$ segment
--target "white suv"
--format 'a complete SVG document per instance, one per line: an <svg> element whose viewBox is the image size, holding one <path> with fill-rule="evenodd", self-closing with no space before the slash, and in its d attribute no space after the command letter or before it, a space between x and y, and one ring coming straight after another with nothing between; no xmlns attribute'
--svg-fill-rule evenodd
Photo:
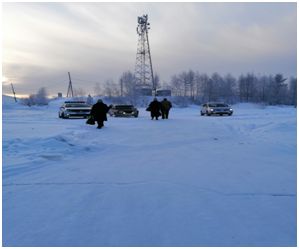
<svg viewBox="0 0 299 249"><path fill-rule="evenodd" d="M65 101L63 105L60 107L58 115L59 115L59 118L69 118L74 117L79 118L79 117L83 118L87 118L90 115L91 107L90 105L86 104L86 102L82 101Z"/></svg>
<svg viewBox="0 0 299 249"><path fill-rule="evenodd" d="M209 116L215 114L221 115L225 114L230 116L231 115L233 114L233 109L227 104L219 102L209 102L204 104L203 103L201 110L201 115L207 115Z"/></svg>

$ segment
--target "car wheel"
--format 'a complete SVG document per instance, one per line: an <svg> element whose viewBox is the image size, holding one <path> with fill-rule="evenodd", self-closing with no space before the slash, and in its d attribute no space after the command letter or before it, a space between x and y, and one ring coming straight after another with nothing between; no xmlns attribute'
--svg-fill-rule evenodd
<svg viewBox="0 0 299 249"><path fill-rule="evenodd" d="M207 116L211 116L211 112L210 114L207 110L206 114Z"/></svg>
<svg viewBox="0 0 299 249"><path fill-rule="evenodd" d="M200 113L202 117L204 114L202 111L201 113Z"/></svg>

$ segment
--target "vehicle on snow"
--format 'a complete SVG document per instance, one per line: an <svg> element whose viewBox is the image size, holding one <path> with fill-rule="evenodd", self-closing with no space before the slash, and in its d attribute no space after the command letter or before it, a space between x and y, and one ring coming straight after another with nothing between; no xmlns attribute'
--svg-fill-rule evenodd
<svg viewBox="0 0 299 249"><path fill-rule="evenodd" d="M223 114L229 115L229 116L233 114L233 110L228 104L219 102L210 102L203 104L201 108L201 113L202 117L204 115L210 116L211 115L225 115Z"/></svg>
<svg viewBox="0 0 299 249"><path fill-rule="evenodd" d="M109 110L109 114L110 116L119 117L136 117L137 119L139 112L137 108L136 108L132 105L113 105L111 109Z"/></svg>
<svg viewBox="0 0 299 249"><path fill-rule="evenodd" d="M59 111L58 116L59 114L59 118L86 118L91 115L90 114L92 106L83 101L65 101L60 108Z"/></svg>

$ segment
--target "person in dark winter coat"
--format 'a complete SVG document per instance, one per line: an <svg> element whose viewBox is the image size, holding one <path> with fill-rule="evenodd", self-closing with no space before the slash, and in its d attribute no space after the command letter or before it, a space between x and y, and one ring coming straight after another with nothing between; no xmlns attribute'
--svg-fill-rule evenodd
<svg viewBox="0 0 299 249"><path fill-rule="evenodd" d="M161 114L161 103L156 99L158 98L154 98L154 99L149 105L149 109L151 113L151 117L153 121L154 117L157 121L158 119L158 118Z"/></svg>
<svg viewBox="0 0 299 249"><path fill-rule="evenodd" d="M165 98L164 98L162 102L161 100L161 107L162 119L168 119L170 109L172 108L172 103Z"/></svg>
<svg viewBox="0 0 299 249"><path fill-rule="evenodd" d="M91 114L94 118L96 122L97 120L98 126L97 128L100 129L104 126L104 121L107 121L107 114L109 110L112 106L111 104L109 107L105 104L103 102L100 98L94 106L93 104L90 115Z"/></svg>

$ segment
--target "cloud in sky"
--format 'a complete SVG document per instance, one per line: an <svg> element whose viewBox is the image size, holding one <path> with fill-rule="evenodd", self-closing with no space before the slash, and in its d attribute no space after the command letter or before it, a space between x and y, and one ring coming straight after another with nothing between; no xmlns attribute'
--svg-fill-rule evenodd
<svg viewBox="0 0 299 249"><path fill-rule="evenodd" d="M154 71L159 74L162 81L168 81L172 75L188 69L209 73L218 72L222 74L231 73L237 76L243 73L251 72L263 74L283 73L287 76L296 76L297 32L297 22L296 3L3 3L3 15L3 75L9 80L5 83L14 82L20 94L27 94L35 92L42 86L46 86L51 93L61 92L65 93L67 89L68 77L67 72L71 71L74 87L85 89L91 93L96 82L102 83L109 79L117 81L123 72L129 70L134 71L135 60L137 47L137 36L136 32L137 16L148 13L151 26L149 35ZM9 86L4 84L3 92L10 92Z"/></svg>

